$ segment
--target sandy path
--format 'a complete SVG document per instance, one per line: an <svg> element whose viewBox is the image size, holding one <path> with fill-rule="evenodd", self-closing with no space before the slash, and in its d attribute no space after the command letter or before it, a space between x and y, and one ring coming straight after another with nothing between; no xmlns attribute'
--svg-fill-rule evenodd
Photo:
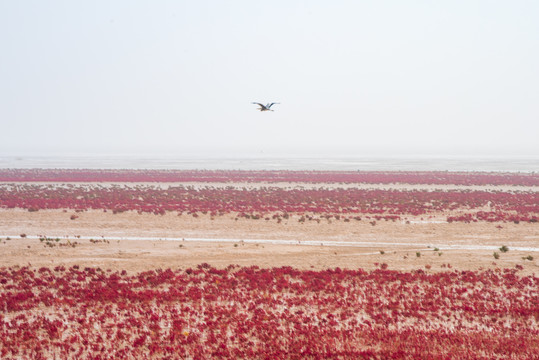
<svg viewBox="0 0 539 360"><path fill-rule="evenodd" d="M378 221L374 227L368 220L344 222L333 219L329 220L298 222L299 216L295 215L279 223L275 220L256 220L241 218L237 220L234 214L212 217L208 215L201 215L197 218L187 215L178 216L173 212L162 215L155 215L147 213L127 212L114 214L97 210L93 210L77 213L73 211L51 210L41 210L37 212L30 212L20 209L0 209L0 234L57 235L73 237L77 235L96 237L121 237L182 238L281 239L286 240L339 241L409 242L434 245L443 243L485 245L509 242L514 246L533 247L539 243L539 225L535 223L492 223L480 222L467 224L460 222L448 223L444 221L446 214L432 214L430 218L419 218L409 217L409 224L403 221ZM80 217L75 220L69 218L74 214Z"/></svg>
<svg viewBox="0 0 539 360"><path fill-rule="evenodd" d="M523 273L537 273L539 269L538 255L534 248L539 248L539 228L538 224L488 223L445 223L443 213L428 220L411 219L410 223L395 221L379 221L374 227L367 221L307 221L301 224L295 216L284 222L259 220L235 219L233 215L218 216L213 219L209 216L194 217L170 213L165 215L141 214L129 212L114 215L110 212L92 211L77 213L79 219L71 220L72 211L51 210L34 212L14 209L0 211L0 245L3 250L1 256L4 266L23 265L30 263L34 266L63 265L99 266L116 270L125 269L132 271L145 270L158 267L164 268L191 267L204 262L220 267L230 264L268 266L293 266L306 269L321 269L331 267L362 268L374 268L376 263L387 263L390 269L408 270L431 267L429 271L444 270L449 263L453 268L469 270L523 266ZM58 243L77 242L75 247L48 247L36 236L61 237ZM500 254L500 259L494 260L493 252L502 245L509 246L510 252ZM188 239L186 241L165 241L158 238ZM107 239L107 242L91 243L90 238L98 240ZM19 238L22 233L35 238ZM521 259L528 256L534 257L533 261ZM277 241L293 242L288 245ZM314 243L305 247L307 241ZM144 240L130 239L152 238Z"/></svg>
<svg viewBox="0 0 539 360"><path fill-rule="evenodd" d="M355 183L305 183L273 182L269 183L259 182L232 183L216 182L192 182L180 183L132 182L128 183L110 182L92 182L88 183L74 182L10 182L6 183L0 183L0 185L19 184L51 185L58 186L95 186L110 187L117 186L133 188L139 186L145 186L166 189L179 186L199 188L211 187L219 189L226 188L243 189L277 188L286 189L349 189L406 190L447 191L460 190L483 191L522 192L539 192L539 186L499 185L464 185L442 184L433 185L425 184L407 184L403 183L385 184Z"/></svg>

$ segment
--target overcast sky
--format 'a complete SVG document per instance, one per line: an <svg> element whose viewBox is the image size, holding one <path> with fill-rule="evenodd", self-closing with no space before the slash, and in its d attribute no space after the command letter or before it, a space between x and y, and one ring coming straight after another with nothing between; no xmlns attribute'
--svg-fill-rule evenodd
<svg viewBox="0 0 539 360"><path fill-rule="evenodd" d="M367 156L412 154L427 155L539 155L539 1L311 1L132 1L48 1L0 0L0 151L4 154L92 153L243 154L306 154ZM252 102L280 102L273 112L258 112Z"/></svg>

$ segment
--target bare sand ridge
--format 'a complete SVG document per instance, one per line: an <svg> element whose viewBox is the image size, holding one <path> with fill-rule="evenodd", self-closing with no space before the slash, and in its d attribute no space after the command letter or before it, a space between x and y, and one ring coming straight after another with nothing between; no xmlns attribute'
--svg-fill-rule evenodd
<svg viewBox="0 0 539 360"><path fill-rule="evenodd" d="M374 268L385 262L392 269L404 270L421 269L428 271L442 271L449 267L461 270L490 269L523 266L522 273L538 273L539 225L530 223L445 223L446 214L435 214L430 218L409 217L408 221L378 221L374 226L368 220L356 221L329 220L298 222L299 215L279 223L275 220L235 219L234 214L213 217L201 215L197 218L187 215L178 216L175 212L159 215L131 212L115 214L96 210L77 213L78 219L70 220L75 211L45 210L30 212L20 209L2 209L0 213L0 235L3 266L49 266L64 265L99 266L105 269L137 271L158 268L192 267L205 262L218 267L225 267L230 264L257 265L262 267L291 266L303 269L346 268ZM246 239L281 240L293 241L293 244L250 243ZM51 247L37 237L60 238L59 242L49 241L56 246ZM496 248L506 244L510 251L502 253ZM350 246L333 246L337 242L350 242ZM216 241L192 241L193 238L212 239ZM305 245L307 241L320 242L320 245ZM493 255L495 250L500 256L496 261ZM21 233L35 238L20 238ZM532 255L533 260L523 260ZM75 247L66 246L76 242Z"/></svg>
<svg viewBox="0 0 539 360"><path fill-rule="evenodd" d="M271 188L294 189L357 189L368 190L372 189L377 190L415 190L438 191L466 190L475 191L490 191L513 192L525 191L530 192L539 192L539 186L505 185L466 185L444 184L411 184L401 183L383 184L361 183L308 183L296 182L292 183L286 182L239 182L234 183L222 182L190 182L186 183L164 182L131 182L127 183L113 182L90 182L86 183L76 182L30 182L28 184L59 187L74 186L89 186L112 187L117 186L135 188L139 186L150 187L154 187L162 189L168 189L169 187L180 186L198 188L219 188L250 189ZM15 185L27 184L26 182L11 182L7 183L0 183L0 185L4 185L8 184Z"/></svg>

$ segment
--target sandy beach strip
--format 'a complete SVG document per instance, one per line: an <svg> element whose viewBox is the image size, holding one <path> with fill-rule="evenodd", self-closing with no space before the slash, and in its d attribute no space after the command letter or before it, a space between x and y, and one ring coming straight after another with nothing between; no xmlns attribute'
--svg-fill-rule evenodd
<svg viewBox="0 0 539 360"><path fill-rule="evenodd" d="M384 184L358 183L332 183L268 182L246 182L240 183L236 182L232 183L222 182L112 182L41 182L0 182L0 186L20 185L24 184L59 187L103 187L107 188L116 187L132 188L141 187L145 187L161 189L165 190L171 187L188 187L198 189L208 188L223 189L251 189L274 188L295 190L300 189L312 190L319 189L335 189L386 190L413 191L411 190L434 191L484 191L507 192L539 192L539 186L503 185L466 185L444 184L408 184L404 183Z"/></svg>

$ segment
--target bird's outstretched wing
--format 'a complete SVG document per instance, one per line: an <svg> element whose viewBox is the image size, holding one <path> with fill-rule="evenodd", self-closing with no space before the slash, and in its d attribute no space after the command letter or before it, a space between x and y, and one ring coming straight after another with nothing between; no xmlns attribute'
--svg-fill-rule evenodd
<svg viewBox="0 0 539 360"><path fill-rule="evenodd" d="M275 102L270 104L266 107L269 109L270 108L275 104L279 104L281 103L277 103Z"/></svg>
<svg viewBox="0 0 539 360"><path fill-rule="evenodd" d="M256 104L260 106L259 110L261 111L265 111L270 109L268 108L264 105L260 103L254 102L251 104Z"/></svg>

